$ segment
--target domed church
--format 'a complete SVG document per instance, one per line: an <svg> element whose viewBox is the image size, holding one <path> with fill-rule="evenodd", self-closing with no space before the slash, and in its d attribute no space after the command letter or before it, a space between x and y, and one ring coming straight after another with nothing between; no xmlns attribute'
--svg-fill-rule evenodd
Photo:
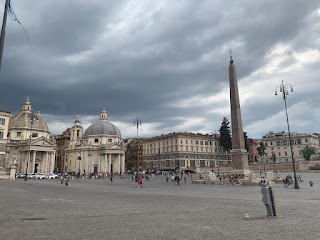
<svg viewBox="0 0 320 240"><path fill-rule="evenodd" d="M31 174L34 173L54 173L55 157L55 144L51 139L49 130L47 124L39 112L36 115L33 111L29 98L27 98L24 103L20 112L10 117L8 131L8 143L7 145L9 152L10 165L17 165L16 169L17 173L25 173L26 171Z"/></svg>
<svg viewBox="0 0 320 240"><path fill-rule="evenodd" d="M125 172L125 146L122 140L120 131L116 126L109 122L106 110L103 108L100 114L99 120L93 124L83 133L83 129L78 115L70 131L70 140L68 149L66 149L65 160L65 166L64 168L66 172L71 172L83 174L95 174L100 173L104 174L109 173L116 173L120 174Z"/></svg>

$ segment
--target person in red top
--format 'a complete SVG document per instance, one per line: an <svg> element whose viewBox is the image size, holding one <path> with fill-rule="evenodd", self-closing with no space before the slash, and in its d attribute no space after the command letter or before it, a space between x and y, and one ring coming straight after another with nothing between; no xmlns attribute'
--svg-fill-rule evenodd
<svg viewBox="0 0 320 240"><path fill-rule="evenodd" d="M143 180L141 176L138 176L138 188L141 188L143 184Z"/></svg>

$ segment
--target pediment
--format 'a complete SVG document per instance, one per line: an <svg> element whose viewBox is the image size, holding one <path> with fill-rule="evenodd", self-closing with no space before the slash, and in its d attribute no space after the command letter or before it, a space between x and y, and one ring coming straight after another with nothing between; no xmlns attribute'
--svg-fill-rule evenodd
<svg viewBox="0 0 320 240"><path fill-rule="evenodd" d="M111 143L107 145L103 148L108 149L122 149L126 148L122 145L118 143Z"/></svg>
<svg viewBox="0 0 320 240"><path fill-rule="evenodd" d="M54 146L54 143L53 143L46 138L44 137L40 137L40 138L32 140L31 143L31 145L44 146Z"/></svg>

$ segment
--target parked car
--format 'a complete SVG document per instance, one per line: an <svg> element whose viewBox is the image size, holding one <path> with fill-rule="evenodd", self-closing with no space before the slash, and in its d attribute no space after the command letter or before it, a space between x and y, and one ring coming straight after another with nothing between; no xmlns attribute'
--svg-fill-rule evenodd
<svg viewBox="0 0 320 240"><path fill-rule="evenodd" d="M36 179L45 179L45 175L42 173L37 173L35 176Z"/></svg>
<svg viewBox="0 0 320 240"><path fill-rule="evenodd" d="M54 174L49 174L45 175L45 178L48 179L53 179L58 178L58 175Z"/></svg>
<svg viewBox="0 0 320 240"><path fill-rule="evenodd" d="M28 174L27 177L29 179L35 179L36 178L36 174Z"/></svg>

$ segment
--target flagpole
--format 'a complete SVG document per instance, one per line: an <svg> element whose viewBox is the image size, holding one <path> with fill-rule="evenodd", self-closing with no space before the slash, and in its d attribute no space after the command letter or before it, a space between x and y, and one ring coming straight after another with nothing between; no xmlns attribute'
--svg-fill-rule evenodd
<svg viewBox="0 0 320 240"><path fill-rule="evenodd" d="M5 36L5 32L7 19L7 15L9 4L9 0L6 0L5 3L5 5L3 19L1 32L0 41L0 70L1 72L1 67L3 52Z"/></svg>

